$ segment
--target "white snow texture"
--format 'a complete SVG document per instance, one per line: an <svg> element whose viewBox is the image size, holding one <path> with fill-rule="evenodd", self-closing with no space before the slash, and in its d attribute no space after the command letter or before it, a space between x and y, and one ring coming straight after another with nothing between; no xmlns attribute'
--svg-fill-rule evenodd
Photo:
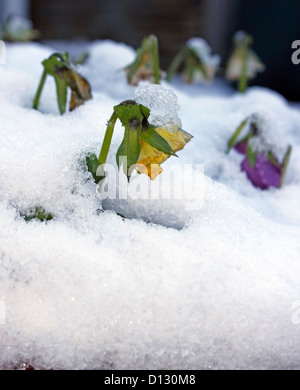
<svg viewBox="0 0 300 390"><path fill-rule="evenodd" d="M48 77L38 112L30 108L42 71L41 61L56 50L36 43L7 45L7 64L0 67L0 301L5 310L5 321L0 322L0 368L18 368L27 363L38 369L300 369L300 325L295 319L296 302L300 301L300 111L290 107L283 97L270 90L254 87L243 96L226 87L206 87L163 82L162 86L170 90L155 109L155 120L181 120L182 128L194 136L184 149L164 163L162 174L152 183L146 175L135 176L132 184L141 188L169 187L168 176L175 165L204 164L204 176L194 168L195 175L203 184L196 196L201 207L187 212L185 205L194 181L180 173L175 183L175 190L184 185L183 200L128 200L121 206L126 218L117 214L117 200L104 207L84 163L87 152L99 153L107 122L115 105L128 98L156 104L153 97L163 91L162 87L142 85L140 89L127 85L124 69L134 58L134 49L109 41L96 41L89 46L90 58L78 69L91 82L93 98L74 111L59 116L53 79ZM281 144L273 146L278 149L293 145L293 152L283 188L264 191L254 188L240 168L241 156L233 152L226 154L227 142L236 128L246 117L256 113L266 113L268 123L273 123ZM19 215L36 206L42 206L55 217L46 223L35 220L27 222ZM117 123L108 162L115 165L115 153L122 139L123 128Z"/></svg>

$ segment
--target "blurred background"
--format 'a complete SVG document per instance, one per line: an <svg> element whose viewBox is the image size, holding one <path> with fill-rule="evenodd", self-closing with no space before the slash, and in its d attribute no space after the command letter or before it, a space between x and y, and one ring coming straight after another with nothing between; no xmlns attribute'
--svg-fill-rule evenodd
<svg viewBox="0 0 300 390"><path fill-rule="evenodd" d="M291 60L293 51L291 47L293 41L300 40L300 0L294 0L106 0L0 0L0 21L2 25L9 15L20 15L31 19L35 28L40 31L39 41L50 42L59 40L86 41L98 39L110 39L128 44L137 49L144 35L155 34L159 38L161 68L166 69L175 55L190 37L197 36L205 38L212 48L214 53L221 56L223 69L230 54L233 33L242 29L254 37L254 49L268 69L254 80L255 85L265 86L277 91L291 101L300 101L300 65L294 65Z"/></svg>

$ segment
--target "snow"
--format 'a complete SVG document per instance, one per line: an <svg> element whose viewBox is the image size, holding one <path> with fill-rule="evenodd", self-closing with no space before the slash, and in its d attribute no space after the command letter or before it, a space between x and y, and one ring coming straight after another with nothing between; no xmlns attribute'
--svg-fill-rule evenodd
<svg viewBox="0 0 300 390"><path fill-rule="evenodd" d="M148 83L149 82L141 82L135 92L135 101L139 104L141 104L149 108L150 110L149 122L154 125L158 127L168 127L177 126L181 127L182 125L181 121L179 117L179 111L180 109L176 95L171 89Z"/></svg>
<svg viewBox="0 0 300 390"><path fill-rule="evenodd" d="M99 153L107 122L115 105L126 99L147 99L146 92L150 90L149 100L153 101L154 90L145 84L138 89L127 85L122 69L135 58L133 48L109 41L96 41L89 46L90 58L78 70L91 81L93 98L71 113L59 117L53 80L49 77L42 95L39 112L32 110L31 105L42 71L41 61L53 52L53 48L35 44L7 45L7 64L0 67L0 308L0 368L22 367L23 362L42 369L300 369L300 326L294 320L300 295L300 211L299 207L300 191L300 111L291 107L281 96L270 90L254 87L244 95L237 94L219 80L210 86L186 86L175 80L173 84L162 83L174 104L170 113L162 103L162 113L179 115L183 129L195 136L183 150L162 165L164 172L152 183L145 175L135 176L130 186L158 194L172 184L171 192L183 191L182 199L128 199L123 202L114 199L103 207L96 187L85 170L84 159L88 152ZM284 188L264 191L254 188L240 168L241 156L234 152L226 154L227 142L236 128L247 116L259 112L267 112L280 137L272 139L272 146L294 145ZM44 223L34 220L27 223L19 214L40 205L53 214L54 220ZM123 130L118 122L107 162L114 166L114 153L122 140ZM200 182L196 194L196 208L187 208L194 181ZM187 164L192 164L192 176L180 170ZM127 218L117 215L118 207L123 208ZM175 166L176 182L170 183ZM204 174L196 167L204 165Z"/></svg>
<svg viewBox="0 0 300 390"><path fill-rule="evenodd" d="M212 50L211 48L205 40L201 38L197 37L193 37L188 40L186 45L191 49L193 49L203 63L210 66L217 67L220 65L221 60L219 56L220 55L213 55L211 54Z"/></svg>

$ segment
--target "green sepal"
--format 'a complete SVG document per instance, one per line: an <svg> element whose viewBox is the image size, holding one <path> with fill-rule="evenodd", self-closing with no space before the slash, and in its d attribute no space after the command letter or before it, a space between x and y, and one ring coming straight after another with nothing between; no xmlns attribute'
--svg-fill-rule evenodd
<svg viewBox="0 0 300 390"><path fill-rule="evenodd" d="M144 117L139 106L136 104L132 104L128 105L119 105L114 107L114 111L121 122L125 129L124 137L122 142L117 152L116 157L117 164L120 169L120 157L126 157L127 159L126 164L123 168L128 178L128 171L130 167L134 165L137 161L140 154L140 140L142 125Z"/></svg>
<svg viewBox="0 0 300 390"><path fill-rule="evenodd" d="M97 175L97 171L100 165L101 165L96 155L94 154L90 154L86 156L86 163L88 171L92 174L93 177L96 184L98 184L101 180L105 179L105 176L99 176Z"/></svg>
<svg viewBox="0 0 300 390"><path fill-rule="evenodd" d="M148 119L150 115L150 109L149 109L145 106L141 104L139 104L139 107L142 114L146 119Z"/></svg>
<svg viewBox="0 0 300 390"><path fill-rule="evenodd" d="M47 59L42 62L42 64L47 73L52 76L57 77L63 78L63 70L68 69L70 69L70 62L68 53L54 53Z"/></svg>
<svg viewBox="0 0 300 390"><path fill-rule="evenodd" d="M257 151L253 151L252 147L250 146L249 142L248 142L246 150L246 153L249 164L251 168L253 168L255 167L258 153Z"/></svg>
<svg viewBox="0 0 300 390"><path fill-rule="evenodd" d="M150 125L149 124L145 130L144 127L141 133L141 139L145 142L147 143L154 148L166 154L175 156L177 157L176 153L174 151L167 141L158 133L157 134L156 130Z"/></svg>

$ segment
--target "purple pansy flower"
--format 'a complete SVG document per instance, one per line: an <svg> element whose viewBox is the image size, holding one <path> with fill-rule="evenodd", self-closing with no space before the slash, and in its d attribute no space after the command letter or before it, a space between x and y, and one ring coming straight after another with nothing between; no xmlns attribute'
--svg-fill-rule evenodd
<svg viewBox="0 0 300 390"><path fill-rule="evenodd" d="M242 161L241 166L242 171L245 171L249 179L253 184L255 186L262 189L267 189L270 187L275 187L280 188L281 184L281 179L283 167L280 164L276 165L270 161L268 157L267 157L262 153L258 153L257 156L255 165L252 169L247 157Z"/></svg>
<svg viewBox="0 0 300 390"><path fill-rule="evenodd" d="M241 164L241 170L245 172L248 178L255 187L265 190L271 187L279 188L282 187L286 171L292 150L291 146L289 146L281 164L279 159L270 149L266 150L259 150L252 141L258 137L259 133L259 125L254 121L255 115L243 121L229 141L228 144L228 150L229 152L232 148L240 154L244 155L245 157ZM250 130L247 135L245 135L241 141L237 141L237 139L244 128L246 124L250 124Z"/></svg>
<svg viewBox="0 0 300 390"><path fill-rule="evenodd" d="M247 146L247 142L243 141L245 142L241 142L236 145L235 144L234 150L235 150L240 154L246 155Z"/></svg>

